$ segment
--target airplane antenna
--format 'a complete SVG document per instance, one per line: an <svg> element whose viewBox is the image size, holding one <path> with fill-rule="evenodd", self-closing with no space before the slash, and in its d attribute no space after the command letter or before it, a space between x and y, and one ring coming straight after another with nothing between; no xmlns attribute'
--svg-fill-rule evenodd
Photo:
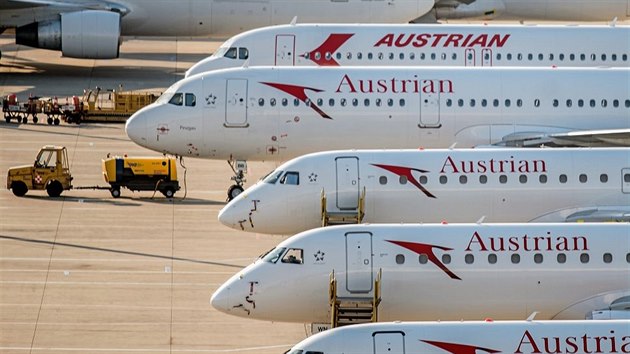
<svg viewBox="0 0 630 354"><path fill-rule="evenodd" d="M609 21L609 26L611 27L615 27L618 19L617 17L614 17L610 23Z"/></svg>
<svg viewBox="0 0 630 354"><path fill-rule="evenodd" d="M454 149L457 144L457 142L455 142L451 145L450 145L448 149L450 150Z"/></svg>
<svg viewBox="0 0 630 354"><path fill-rule="evenodd" d="M484 221L486 217L484 214L481 218L476 221L476 224L482 224Z"/></svg>
<svg viewBox="0 0 630 354"><path fill-rule="evenodd" d="M536 316L539 312L538 311L534 311L526 320L528 322L529 322L533 321Z"/></svg>
<svg viewBox="0 0 630 354"><path fill-rule="evenodd" d="M294 16L290 23L290 25L295 26L297 22L297 16Z"/></svg>

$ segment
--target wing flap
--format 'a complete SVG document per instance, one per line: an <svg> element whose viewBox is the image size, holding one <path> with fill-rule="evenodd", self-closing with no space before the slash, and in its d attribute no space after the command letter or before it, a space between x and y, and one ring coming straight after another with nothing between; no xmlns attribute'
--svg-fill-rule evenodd
<svg viewBox="0 0 630 354"><path fill-rule="evenodd" d="M504 136L500 142L495 145L509 147L538 147L542 146L561 147L630 147L630 129L610 129L608 130L595 130L575 131L559 133L550 133L531 131L533 132L520 132Z"/></svg>

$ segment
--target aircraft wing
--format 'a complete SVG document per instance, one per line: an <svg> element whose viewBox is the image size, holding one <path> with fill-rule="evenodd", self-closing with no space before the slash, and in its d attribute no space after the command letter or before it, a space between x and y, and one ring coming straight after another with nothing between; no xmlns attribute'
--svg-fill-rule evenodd
<svg viewBox="0 0 630 354"><path fill-rule="evenodd" d="M607 130L595 130L575 131L559 133L522 132L508 135L503 137L502 141L496 145L500 146L517 147L538 147L542 145L556 147L630 147L630 129L611 129Z"/></svg>
<svg viewBox="0 0 630 354"><path fill-rule="evenodd" d="M126 8L120 4L111 1L87 0L0 0L0 10L20 9L32 7L44 7L46 6L58 8L66 8L74 10L80 10L84 9L89 10L99 10L116 11L124 14L128 12Z"/></svg>

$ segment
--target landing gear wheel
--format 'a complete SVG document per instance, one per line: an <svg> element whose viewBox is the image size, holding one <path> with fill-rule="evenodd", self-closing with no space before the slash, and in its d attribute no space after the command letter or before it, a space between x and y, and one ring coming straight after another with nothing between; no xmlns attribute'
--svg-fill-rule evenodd
<svg viewBox="0 0 630 354"><path fill-rule="evenodd" d="M233 185L231 186L230 186L227 193L229 202L235 198L244 191L243 187L239 185Z"/></svg>
<svg viewBox="0 0 630 354"><path fill-rule="evenodd" d="M59 197L63 191L63 187L59 181L51 181L47 186L46 188L47 192L50 197Z"/></svg>
<svg viewBox="0 0 630 354"><path fill-rule="evenodd" d="M166 187L165 189L160 192L167 198L173 198L173 197L175 193L174 189L171 187Z"/></svg>
<svg viewBox="0 0 630 354"><path fill-rule="evenodd" d="M53 123L53 118L49 117L47 119L47 123L48 125L52 125Z"/></svg>
<svg viewBox="0 0 630 354"><path fill-rule="evenodd" d="M115 187L110 189L110 192L113 198L119 198L121 194L121 192L119 188Z"/></svg>
<svg viewBox="0 0 630 354"><path fill-rule="evenodd" d="M54 125L58 126L60 123L60 119L58 118L54 118L53 123Z"/></svg>
<svg viewBox="0 0 630 354"><path fill-rule="evenodd" d="M36 124L38 123L38 117L34 116L33 117L33 123Z"/></svg>
<svg viewBox="0 0 630 354"><path fill-rule="evenodd" d="M16 181L12 183L11 188L14 195L20 197L24 196L27 192L28 188L24 182L20 181Z"/></svg>
<svg viewBox="0 0 630 354"><path fill-rule="evenodd" d="M5 119L6 123L10 123L11 121L11 117L9 116L5 116Z"/></svg>
<svg viewBox="0 0 630 354"><path fill-rule="evenodd" d="M21 120L23 124L27 124L28 123L28 119L27 117L23 117ZM18 120L19 122L19 117Z"/></svg>

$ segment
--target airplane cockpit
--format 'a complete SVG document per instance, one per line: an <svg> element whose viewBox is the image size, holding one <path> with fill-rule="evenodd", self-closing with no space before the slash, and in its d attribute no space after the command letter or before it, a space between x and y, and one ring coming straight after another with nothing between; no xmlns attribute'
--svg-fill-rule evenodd
<svg viewBox="0 0 630 354"><path fill-rule="evenodd" d="M225 43L218 48L212 55L198 62L186 71L185 77L189 77L198 74L210 71L238 66L240 64L235 64L235 59L243 62L249 59L249 49L246 47L233 46L231 40L230 43Z"/></svg>
<svg viewBox="0 0 630 354"><path fill-rule="evenodd" d="M299 172L293 171L273 171L261 180L265 183L274 184L278 183L285 185L299 185L300 180L300 176Z"/></svg>
<svg viewBox="0 0 630 354"><path fill-rule="evenodd" d="M225 57L223 58L234 59L245 60L249 58L249 50L245 47L232 47L222 46L210 57L218 58Z"/></svg>
<svg viewBox="0 0 630 354"><path fill-rule="evenodd" d="M277 247L264 254L260 258L265 262L276 264L279 260L281 263L294 264L303 264L303 249L295 248Z"/></svg>

